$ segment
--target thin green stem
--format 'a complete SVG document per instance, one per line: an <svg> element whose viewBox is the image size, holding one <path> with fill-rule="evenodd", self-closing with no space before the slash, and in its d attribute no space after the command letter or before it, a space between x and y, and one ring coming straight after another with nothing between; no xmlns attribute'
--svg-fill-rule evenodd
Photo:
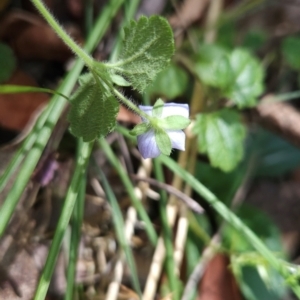
<svg viewBox="0 0 300 300"><path fill-rule="evenodd" d="M108 143L105 139L101 139L98 141L101 148L104 152L109 161L117 171L129 195L133 205L141 219L145 224L145 228L152 245L156 245L157 241L157 235L150 219L141 202L137 197L131 182L126 171L116 156L113 152Z"/></svg>
<svg viewBox="0 0 300 300"><path fill-rule="evenodd" d="M47 260L38 285L34 299L37 300L44 299L46 295L50 282L55 266L55 264L59 251L65 232L69 223L70 218L78 195L79 190L81 186L82 177L84 175L89 158L93 147L93 143L86 143L80 142L78 152L79 154L76 163L74 174L72 178L60 216L55 233L48 255Z"/></svg>
<svg viewBox="0 0 300 300"><path fill-rule="evenodd" d="M85 11L84 10L85 18L85 31L87 37L90 32L91 32L93 25L94 6L94 1L92 0L86 0L84 5Z"/></svg>
<svg viewBox="0 0 300 300"><path fill-rule="evenodd" d="M262 255L265 259L273 268L279 272L284 279L286 279L287 284L291 287L296 295L300 300L300 287L297 283L291 282L291 284L289 279L293 276L286 266L286 262L279 259L273 254L255 234L252 230L245 225L238 217L209 190L202 184L192 175L185 170L180 167L177 163L170 158L163 155L156 159L160 161L186 182L215 210L218 214L250 242L256 251ZM119 126L118 125L117 130L128 138L132 141L135 141L134 137L131 136L128 130Z"/></svg>
<svg viewBox="0 0 300 300"><path fill-rule="evenodd" d="M113 88L113 93L119 98L121 102L123 102L126 106L137 114L139 115L150 122L151 122L152 118L144 112L141 110L121 93L118 90L114 89Z"/></svg>
<svg viewBox="0 0 300 300"><path fill-rule="evenodd" d="M269 264L281 274L283 278L288 279L290 278L291 274L281 260L278 259L251 230L251 229L244 224L234 213L230 211L226 205L224 204L212 193L193 176L185 170L181 168L170 158L165 156L162 156L157 159L164 164L185 181L200 195L213 207L215 211L219 213L222 218L226 221L234 228L244 236L252 245L266 260ZM300 286L297 284L290 284L290 286L293 290L296 295L300 298Z"/></svg>
<svg viewBox="0 0 300 300"><path fill-rule="evenodd" d="M172 294L172 299L176 300L179 299L179 288L178 279L176 275L176 268L174 258L174 252L172 238L172 232L168 221L167 210L166 210L168 202L167 194L165 190L160 190L160 194L159 209L162 226L163 238L166 250L166 268L169 284L170 290ZM161 162L155 159L154 162L154 170L156 179L160 182L165 182Z"/></svg>
<svg viewBox="0 0 300 300"><path fill-rule="evenodd" d="M64 30L59 24L48 10L40 0L31 0L32 2L40 13L45 19L57 34L68 46L73 52L85 62L86 66L88 66L91 70L93 67L93 58L80 47L74 41Z"/></svg>
<svg viewBox="0 0 300 300"><path fill-rule="evenodd" d="M86 187L86 174L84 174L80 182L80 186L78 195L73 212L71 223L71 238L70 245L69 260L67 274L67 287L65 296L65 300L71 300L75 298L73 298L74 290L74 286L76 271L76 266L81 233L81 227L83 218ZM80 145L77 149L81 149Z"/></svg>
<svg viewBox="0 0 300 300"><path fill-rule="evenodd" d="M4 84L5 85L0 85L0 94L5 94L24 93L45 93L56 94L60 96L66 98L64 99L69 100L69 98L61 93L58 92L50 89L44 88L35 87L27 86L12 85L8 85Z"/></svg>

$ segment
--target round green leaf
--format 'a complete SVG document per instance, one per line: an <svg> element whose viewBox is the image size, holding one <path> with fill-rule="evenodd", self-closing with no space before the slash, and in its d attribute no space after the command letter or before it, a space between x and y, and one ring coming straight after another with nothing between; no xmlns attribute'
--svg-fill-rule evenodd
<svg viewBox="0 0 300 300"><path fill-rule="evenodd" d="M246 132L245 126L241 123L240 115L235 111L228 109L224 109L213 113L203 114L198 115L193 131L197 134L198 138L199 151L208 154L212 166L217 167L226 172L232 171L243 158L244 150L244 146L243 144Z"/></svg>
<svg viewBox="0 0 300 300"><path fill-rule="evenodd" d="M136 89L142 93L148 85L153 82L158 73L164 69L168 64L174 52L174 40L172 30L167 20L159 16L152 16L149 18L142 16L137 22L132 20L128 26L124 28L124 40L122 52L117 62L106 65L111 68L117 73L123 76Z"/></svg>

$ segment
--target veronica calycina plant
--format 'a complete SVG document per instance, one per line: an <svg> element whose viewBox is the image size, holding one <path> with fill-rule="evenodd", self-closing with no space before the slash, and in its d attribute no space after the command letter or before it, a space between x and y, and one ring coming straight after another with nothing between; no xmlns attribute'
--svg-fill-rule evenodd
<svg viewBox="0 0 300 300"><path fill-rule="evenodd" d="M142 153L143 157L155 157L161 153L170 155L172 147L183 150L185 145L178 145L170 135L174 135L171 130L177 131L183 129L189 124L187 107L182 108L182 112L171 116L170 110L167 118L160 118L164 111L162 99L158 101L151 115L141 107L138 107L117 90L116 86L130 86L141 93L152 83L158 73L167 66L174 52L174 40L172 31L167 21L160 16L142 17L137 21L131 21L129 25L124 28L124 38L121 55L114 63L105 63L94 60L68 36L39 0L31 0L52 27L77 56L84 61L89 71L79 78L80 87L70 99L71 105L68 117L72 134L86 142L91 142L106 135L114 129L116 124L116 117L119 107L119 101L137 114L141 116L143 123L134 130L133 134L137 135L154 133L155 139L145 140L144 135L139 140L139 149L144 149L143 144L147 145L151 142L156 151L148 155ZM182 136L184 142L184 133L176 132Z"/></svg>

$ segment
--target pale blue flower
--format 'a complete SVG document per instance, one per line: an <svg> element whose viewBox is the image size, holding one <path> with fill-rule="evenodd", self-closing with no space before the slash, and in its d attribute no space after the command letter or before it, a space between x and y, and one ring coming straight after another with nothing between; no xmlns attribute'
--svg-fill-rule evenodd
<svg viewBox="0 0 300 300"><path fill-rule="evenodd" d="M151 129L145 133L138 136L137 139L138 144L138 148L141 154L144 159L149 158L153 158L159 156L161 153L157 145L155 138L154 130ZM159 119L163 119L170 116L181 116L187 118L189 117L189 108L188 104L167 103L163 105L162 113ZM172 144L172 148L184 151L185 149L185 133L181 130L165 130L170 139ZM152 116L153 106L144 106L140 105L139 108L147 114ZM143 123L148 121L143 119Z"/></svg>

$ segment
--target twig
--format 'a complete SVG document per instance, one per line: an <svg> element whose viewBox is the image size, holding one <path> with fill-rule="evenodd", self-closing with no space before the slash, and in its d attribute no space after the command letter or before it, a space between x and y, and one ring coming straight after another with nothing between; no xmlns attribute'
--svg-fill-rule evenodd
<svg viewBox="0 0 300 300"><path fill-rule="evenodd" d="M204 210L195 200L183 193L177 189L168 184L163 183L151 178L141 177L135 175L131 175L131 176L134 180L147 182L148 183L161 189L163 189L170 194L174 195L175 196L179 199L183 201L184 203L188 208L196 213L201 214L205 211Z"/></svg>
<svg viewBox="0 0 300 300"><path fill-rule="evenodd" d="M251 114L253 118L253 121L259 124L273 132L279 135L293 144L299 148L300 148L300 114L295 108L288 104L279 102L280 103L265 103L261 104L252 110Z"/></svg>

